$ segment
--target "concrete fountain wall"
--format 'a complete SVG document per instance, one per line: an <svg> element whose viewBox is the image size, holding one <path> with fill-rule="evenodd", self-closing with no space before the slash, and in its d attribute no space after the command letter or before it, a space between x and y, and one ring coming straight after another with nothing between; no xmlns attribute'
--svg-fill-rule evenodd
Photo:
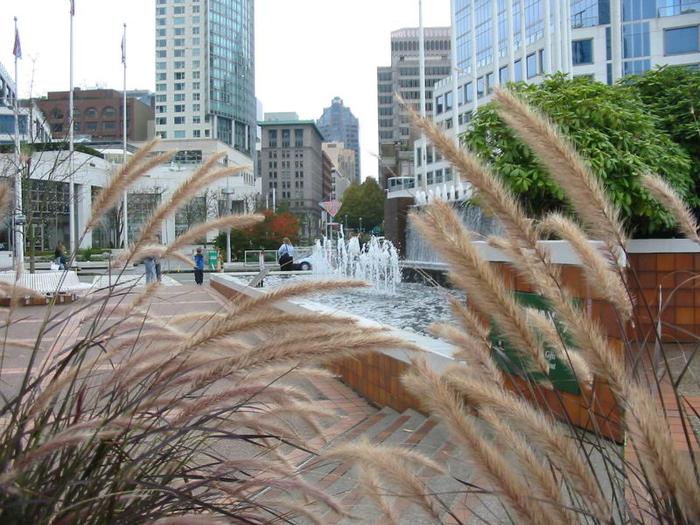
<svg viewBox="0 0 700 525"><path fill-rule="evenodd" d="M623 437L620 421L620 411L608 387L599 380L595 381L591 390L578 395L554 389L548 384L535 387L516 375L507 375L507 384L509 388L537 404L548 407L555 415L582 428L598 430L601 434L620 442ZM380 406L388 406L398 411L410 408L422 410L420 402L403 387L401 377L410 365L410 356L404 351L388 350L335 361L327 365L340 379L366 398ZM622 327L618 326L610 314L609 306L593 295L587 287L581 273L580 262L568 244L560 241L545 242L550 245L555 263L561 265L563 282L573 290L583 306L598 320L605 331L612 347L618 351L622 351ZM443 341L415 333L391 328L393 333L419 346L431 366L438 372L457 362L453 356L455 349ZM509 289L520 292L532 292L531 287L513 271L504 255L483 243L479 243L479 248L484 256L495 266ZM210 284L225 296L233 299L239 295L253 296L265 292L248 287L245 283L227 275L213 275ZM281 311L329 312L336 311L317 303L296 301L280 301L277 306ZM360 318L361 325L377 325L372 320Z"/></svg>

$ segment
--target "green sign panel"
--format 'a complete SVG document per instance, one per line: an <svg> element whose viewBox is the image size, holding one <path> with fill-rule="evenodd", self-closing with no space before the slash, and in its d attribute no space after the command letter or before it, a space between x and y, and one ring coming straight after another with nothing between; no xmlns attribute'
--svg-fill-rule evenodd
<svg viewBox="0 0 700 525"><path fill-rule="evenodd" d="M515 351L516 345L501 335L496 324L492 320L491 325L490 337L492 352L492 356L499 367L510 374L528 378L535 382L540 382L545 379L545 375L539 372L532 372L527 358L523 357L523 353ZM549 372L546 377L557 390L579 395L581 392L575 377L567 363L560 360L553 349L545 344L545 357L549 363ZM536 309L543 312L549 317L554 319L554 323L567 348L574 348L570 338L563 327L558 323L550 305L545 299L535 293L514 292L515 300L524 307Z"/></svg>

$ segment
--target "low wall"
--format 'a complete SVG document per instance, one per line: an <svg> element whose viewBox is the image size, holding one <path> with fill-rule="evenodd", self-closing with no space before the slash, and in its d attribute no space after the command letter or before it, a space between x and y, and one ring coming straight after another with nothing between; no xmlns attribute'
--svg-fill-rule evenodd
<svg viewBox="0 0 700 525"><path fill-rule="evenodd" d="M364 354L355 357L339 359L327 365L341 380L364 397L379 406L388 406L400 412L410 408L420 411L424 410L419 401L407 391L400 380L410 365L410 357L406 351L389 349L381 352ZM533 388L531 384L516 376L507 375L506 387L539 405L547 408L558 417L582 428L598 430L601 434L616 441L623 440L620 412L607 385L596 381L591 391L577 395L543 386ZM412 332L390 328L392 334L411 342L421 348L427 361L434 370L441 372L457 362L453 357L455 348L443 341ZM211 277L211 286L226 297L233 300L240 296L257 296L266 292L259 289L254 289L232 276L217 274ZM321 312L332 313L336 311L313 301L279 301L276 305L281 311L295 312L303 311L308 313ZM513 272L501 263L495 263L502 265L502 274L513 289L528 291ZM344 313L344 315L357 318L362 326L380 326L377 322ZM577 281L581 275L575 271L563 271L570 282ZM605 315L605 311L592 300L589 306L599 315Z"/></svg>

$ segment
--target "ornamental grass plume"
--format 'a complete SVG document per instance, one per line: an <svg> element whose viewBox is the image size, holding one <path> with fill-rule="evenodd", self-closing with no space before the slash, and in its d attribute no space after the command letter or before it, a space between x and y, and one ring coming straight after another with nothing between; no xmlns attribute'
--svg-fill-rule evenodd
<svg viewBox="0 0 700 525"><path fill-rule="evenodd" d="M452 206L437 199L409 216L416 228L449 266L449 280L466 293L466 301L451 300L455 324L441 323L432 327L433 332L455 345L455 364L438 374L423 358L415 357L402 382L429 414L441 421L464 456L470 459L484 481L469 486L480 493L491 495L504 506L511 523L556 524L663 523L685 525L700 523L700 477L695 447L700 444L684 418L684 430L689 452L675 449L664 399L657 395L665 374L682 417L688 414L678 389L680 380L667 365L667 345L654 330L651 344L659 347L666 370L645 384L643 354L648 335L639 333L634 306L646 299L632 289L625 262L627 233L601 185L573 146L548 119L505 90L498 90L494 99L499 113L517 136L531 149L566 195L576 218L556 213L538 220L527 218L499 175L433 123L408 108L417 127L453 166L453 172L472 186L480 204L501 223L503 236L489 239L489 244L503 252L509 266L551 307L551 316L518 302L494 269L482 256ZM582 273L593 296L611 306L611 321L619 323L621 343L617 346L563 280L543 239L565 239L583 265ZM546 378L529 373L540 368L545 351L552 351L573 374L575 386L583 393L573 413L580 411L591 423L586 433L562 414L571 414L567 398ZM698 243L697 224L690 211L674 191L659 177L639 174L644 185L667 208L688 238ZM601 427L616 421L599 412L598 386L608 386L618 407L624 442L620 447L609 440ZM526 365L517 380L501 366L511 358L494 345L486 325L490 320ZM379 468L367 486L380 487L388 479ZM386 508L391 502L384 498L377 502L384 516L395 515L396 507ZM485 522L492 522L473 508L460 509ZM453 522L444 511L436 522ZM590 240L590 236L605 248L602 252ZM544 396L548 403L530 401ZM362 465L363 459L347 460ZM426 483L423 492L432 494Z"/></svg>
<svg viewBox="0 0 700 525"><path fill-rule="evenodd" d="M278 313L277 302L327 290L364 286L356 281L308 282L285 287L252 299L239 298L213 312L173 312L172 319L154 314L167 299L158 281L143 287L123 283L120 272L111 285L91 291L77 303L61 307L51 304L45 310L33 344L7 336L20 310L12 304L0 333L2 362L10 352L24 351L12 358L26 363L19 385L7 383L0 406L0 522L10 524L256 523L315 522L317 513L329 511L341 519L348 515L336 500L302 478L302 466L290 459L294 452L313 458L318 452L308 444L331 414L297 385L309 378L329 374L317 368L329 360L385 348L412 348L408 344L376 328L359 328L355 319L326 315ZM260 215L226 216L198 225L165 246L151 244L162 222L213 182L239 168L216 169L219 157L213 156L198 172L201 177L187 180L155 212L130 250L130 256L175 257L192 264L179 250L192 239L212 230L245 227L262 219ZM119 170L95 200L88 228L93 228L125 191L151 168L168 159L171 154L149 157L155 144L150 142ZM281 338L268 332L271 318L288 332ZM0 285L9 295L22 292L17 286Z"/></svg>

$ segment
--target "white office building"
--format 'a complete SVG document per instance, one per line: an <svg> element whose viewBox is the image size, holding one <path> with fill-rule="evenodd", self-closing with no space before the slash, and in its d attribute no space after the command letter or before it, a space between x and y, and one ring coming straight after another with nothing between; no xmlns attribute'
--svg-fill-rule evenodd
<svg viewBox="0 0 700 525"><path fill-rule="evenodd" d="M611 84L626 75L642 73L659 65L700 65L700 1L673 0L452 0L454 74L440 81L433 88L434 119L444 128L459 134L467 130L473 111L488 101L494 88L509 81L540 82L546 75L559 71L575 76L587 76L597 81ZM431 193L455 200L463 200L448 165L431 145L419 140L415 145L415 174L412 178L396 177L389 182L389 197L417 196L421 202Z"/></svg>

